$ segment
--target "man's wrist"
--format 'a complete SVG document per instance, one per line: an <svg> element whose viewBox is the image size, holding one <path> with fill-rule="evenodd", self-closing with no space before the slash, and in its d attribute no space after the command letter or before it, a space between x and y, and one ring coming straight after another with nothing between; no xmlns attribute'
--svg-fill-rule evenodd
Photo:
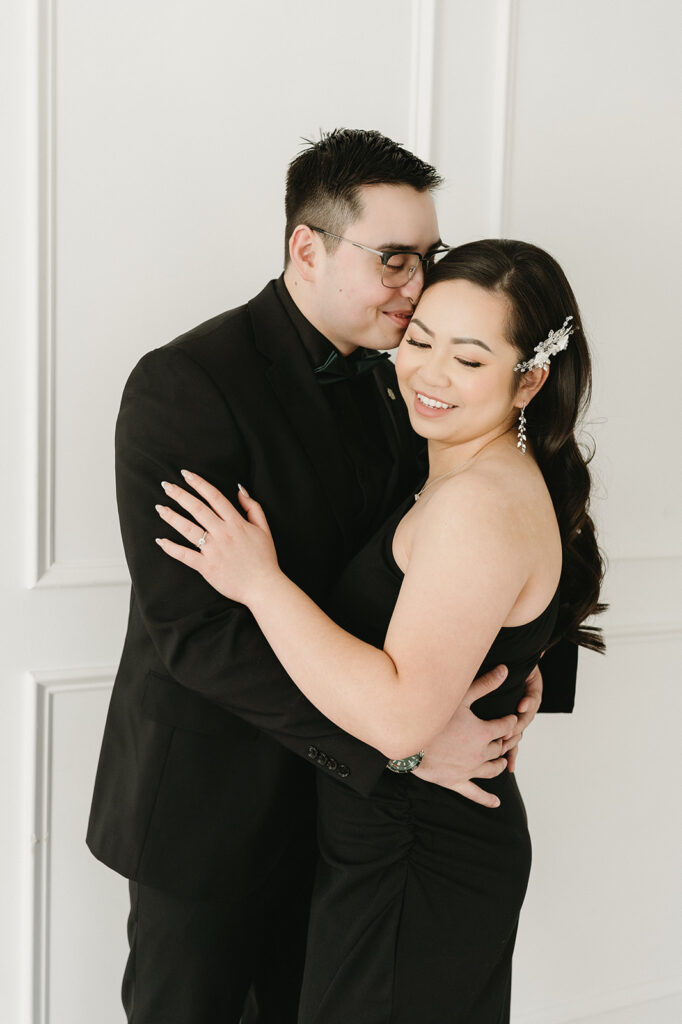
<svg viewBox="0 0 682 1024"><path fill-rule="evenodd" d="M406 773L411 772L419 767L426 751L422 750L418 753L402 759L393 759L388 761L386 767L395 773Z"/></svg>

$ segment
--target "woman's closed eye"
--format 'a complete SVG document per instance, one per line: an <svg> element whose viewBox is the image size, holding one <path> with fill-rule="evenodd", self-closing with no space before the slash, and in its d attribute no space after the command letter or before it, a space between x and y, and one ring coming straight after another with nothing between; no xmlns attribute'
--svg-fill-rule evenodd
<svg viewBox="0 0 682 1024"><path fill-rule="evenodd" d="M407 344L420 349L428 349L432 347L429 343L420 341L412 337L407 337L404 339ZM455 357L458 362L462 365L473 368L477 368L483 365L481 362L477 361L467 360L460 357Z"/></svg>

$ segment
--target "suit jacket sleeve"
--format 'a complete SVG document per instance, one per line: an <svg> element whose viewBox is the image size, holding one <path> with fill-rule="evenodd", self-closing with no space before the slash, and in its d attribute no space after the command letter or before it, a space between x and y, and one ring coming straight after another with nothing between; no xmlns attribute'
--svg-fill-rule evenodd
<svg viewBox="0 0 682 1024"><path fill-rule="evenodd" d="M167 501L160 486L162 479L182 485L181 468L199 472L230 497L236 494L237 481L249 479L249 454L224 398L203 369L180 348L171 346L147 354L135 368L125 388L116 429L116 485L121 530L136 603L159 658L172 679L271 735L294 753L315 760L310 748L319 748L350 770L345 782L364 794L372 789L385 767L386 757L337 728L303 697L281 667L248 609L217 594L196 572L166 556L154 542L155 536L170 536L169 528L156 516L155 504Z"/></svg>

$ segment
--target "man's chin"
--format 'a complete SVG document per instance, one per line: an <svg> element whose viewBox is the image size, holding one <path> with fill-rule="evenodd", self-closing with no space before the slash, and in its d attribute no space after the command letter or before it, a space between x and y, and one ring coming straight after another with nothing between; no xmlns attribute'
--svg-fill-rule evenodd
<svg viewBox="0 0 682 1024"><path fill-rule="evenodd" d="M393 350L397 348L400 342L402 336L398 338L384 337L380 339L375 339L363 340L361 347L376 352Z"/></svg>

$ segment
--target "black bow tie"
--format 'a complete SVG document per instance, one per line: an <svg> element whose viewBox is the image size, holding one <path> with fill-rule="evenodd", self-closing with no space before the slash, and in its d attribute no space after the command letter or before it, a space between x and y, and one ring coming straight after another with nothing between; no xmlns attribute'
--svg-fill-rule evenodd
<svg viewBox="0 0 682 1024"><path fill-rule="evenodd" d="M346 380L352 380L374 369L378 363L389 358L389 354L385 352L370 352L364 353L356 359L345 357L335 349L323 364L315 368L314 372L321 385L334 383Z"/></svg>

